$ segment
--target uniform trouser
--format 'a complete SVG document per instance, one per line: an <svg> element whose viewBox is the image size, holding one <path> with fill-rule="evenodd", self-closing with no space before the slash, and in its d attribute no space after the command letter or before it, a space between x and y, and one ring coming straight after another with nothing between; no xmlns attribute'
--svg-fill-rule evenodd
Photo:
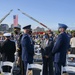
<svg viewBox="0 0 75 75"><path fill-rule="evenodd" d="M24 75L24 67L23 62L20 56L20 74L23 75Z"/></svg>
<svg viewBox="0 0 75 75"><path fill-rule="evenodd" d="M53 63L52 59L48 58L43 58L43 71L42 75L53 75Z"/></svg>
<svg viewBox="0 0 75 75"><path fill-rule="evenodd" d="M23 61L23 75L26 75L27 66L27 62L25 61Z"/></svg>
<svg viewBox="0 0 75 75"><path fill-rule="evenodd" d="M61 75L61 64L59 63L54 63L55 70L54 75Z"/></svg>

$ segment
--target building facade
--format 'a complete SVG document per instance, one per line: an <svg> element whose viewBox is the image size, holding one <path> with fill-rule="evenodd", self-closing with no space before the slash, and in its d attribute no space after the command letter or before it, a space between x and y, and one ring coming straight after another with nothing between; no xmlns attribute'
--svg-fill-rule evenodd
<svg viewBox="0 0 75 75"><path fill-rule="evenodd" d="M0 27L0 31L8 31L9 29L9 25L7 24L1 24Z"/></svg>

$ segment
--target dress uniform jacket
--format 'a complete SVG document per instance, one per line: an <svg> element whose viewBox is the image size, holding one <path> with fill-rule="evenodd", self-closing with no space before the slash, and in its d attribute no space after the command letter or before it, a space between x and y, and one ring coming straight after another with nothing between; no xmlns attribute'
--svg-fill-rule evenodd
<svg viewBox="0 0 75 75"><path fill-rule="evenodd" d="M8 39L7 40L3 42L2 49L2 54L6 55L4 57L5 60L9 61L14 62L14 54L16 50L15 42L12 41Z"/></svg>
<svg viewBox="0 0 75 75"><path fill-rule="evenodd" d="M58 37L54 46L52 52L54 56L54 62L59 63L63 65L65 65L66 59L66 55L69 45L69 39L66 33L64 32L62 33L58 36Z"/></svg>
<svg viewBox="0 0 75 75"><path fill-rule="evenodd" d="M32 63L33 61L34 49L34 47L32 43L31 42L30 38L28 34L23 34L21 41L22 51L22 61L29 63Z"/></svg>
<svg viewBox="0 0 75 75"><path fill-rule="evenodd" d="M17 40L17 45L19 50L18 51L18 56L21 57L22 53L21 43L21 39L23 35L21 34L19 37L18 42Z"/></svg>

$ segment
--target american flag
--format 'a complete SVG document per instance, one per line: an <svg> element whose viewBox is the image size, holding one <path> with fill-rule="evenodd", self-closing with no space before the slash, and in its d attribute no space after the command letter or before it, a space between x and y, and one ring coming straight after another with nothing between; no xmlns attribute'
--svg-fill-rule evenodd
<svg viewBox="0 0 75 75"><path fill-rule="evenodd" d="M13 23L14 26L18 26L18 15L14 15L13 18L13 19L14 25Z"/></svg>

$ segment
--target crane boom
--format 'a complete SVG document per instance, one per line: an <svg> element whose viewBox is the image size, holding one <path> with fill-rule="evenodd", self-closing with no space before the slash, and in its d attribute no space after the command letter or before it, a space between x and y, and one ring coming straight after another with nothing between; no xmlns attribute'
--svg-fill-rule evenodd
<svg viewBox="0 0 75 75"><path fill-rule="evenodd" d="M26 13L21 11L19 8L18 11L19 11L26 16L38 23L49 30L51 29L49 28L45 25L32 17Z"/></svg>
<svg viewBox="0 0 75 75"><path fill-rule="evenodd" d="M6 14L0 21L0 25L2 23L5 18L9 15L10 15L10 13L14 10L10 10L8 14Z"/></svg>

